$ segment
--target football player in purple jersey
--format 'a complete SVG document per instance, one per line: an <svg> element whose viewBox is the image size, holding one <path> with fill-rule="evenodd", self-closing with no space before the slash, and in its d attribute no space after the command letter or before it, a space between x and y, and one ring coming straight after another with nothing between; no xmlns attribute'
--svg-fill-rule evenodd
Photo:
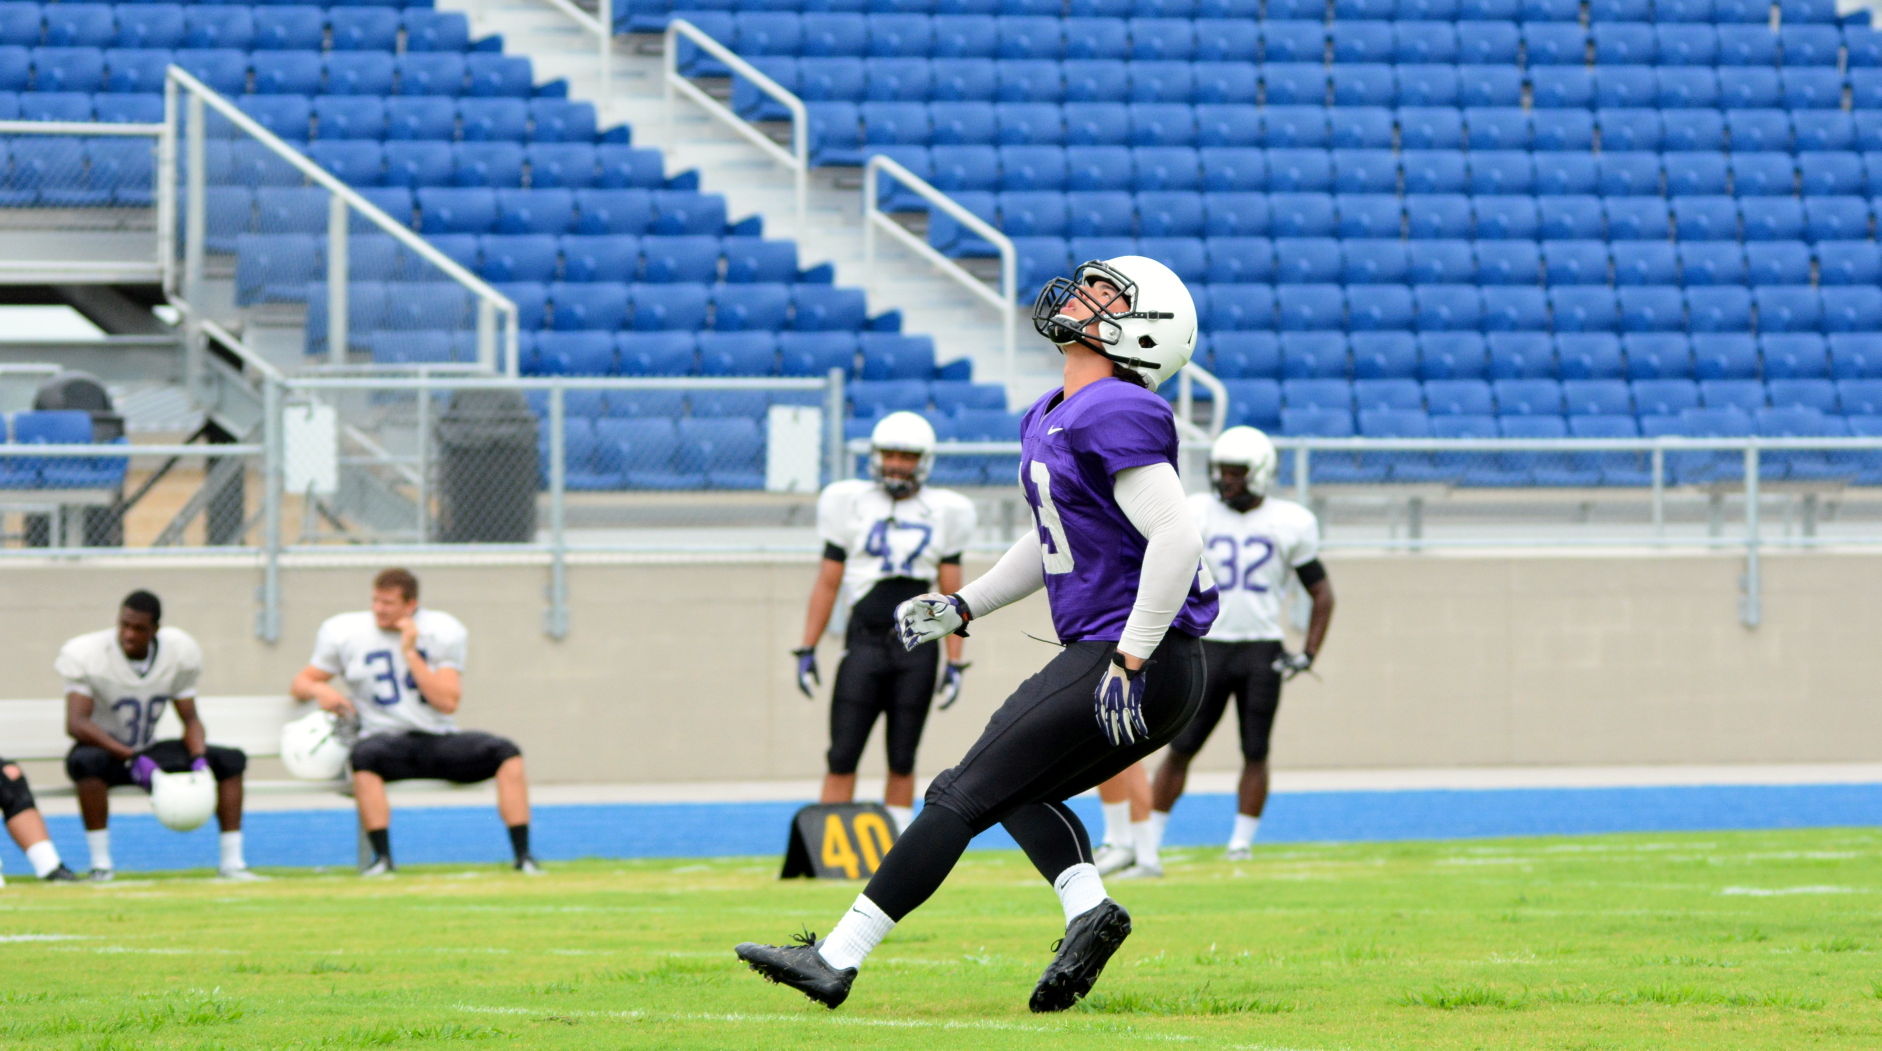
<svg viewBox="0 0 1882 1051"><path fill-rule="evenodd" d="M1087 263L1046 285L1033 306L1034 327L1063 351L1063 385L1041 397L1022 418L1020 479L1035 525L984 575L950 595L926 594L904 601L895 615L906 648L965 631L968 624L1043 587L1063 650L1005 700L962 761L933 780L924 807L828 937L787 947L742 943L736 953L756 971L833 1009L846 998L861 962L895 925L937 890L974 836L995 824L1003 825L1058 894L1066 918L1066 934L1029 1000L1034 1012L1063 1011L1085 995L1132 927L1127 912L1106 895L1084 826L1063 801L1110 778L1171 740L1197 711L1205 679L1200 640L1216 617L1217 596L1176 469L1178 442L1173 411L1153 390L1189 361L1196 342L1197 316L1192 297L1177 274L1155 259L1128 256Z"/></svg>

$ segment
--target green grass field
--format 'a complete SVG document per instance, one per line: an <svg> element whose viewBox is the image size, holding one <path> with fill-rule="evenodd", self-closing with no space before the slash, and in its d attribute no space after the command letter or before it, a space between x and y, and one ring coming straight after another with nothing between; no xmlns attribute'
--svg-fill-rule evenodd
<svg viewBox="0 0 1882 1051"><path fill-rule="evenodd" d="M1136 916L1136 930L1085 1004L1060 1016L1029 1015L1025 1000L1062 926L1055 897L1015 852L970 853L946 888L877 950L844 1008L831 1013L744 970L730 951L739 939L781 940L805 923L821 933L849 903L855 885L776 881L771 859L574 863L531 881L499 868L410 870L387 882L309 873L246 886L189 878L125 879L109 886L51 887L16 880L0 891L0 1048L24 1048L924 1048L1155 1047L1333 1049L1881 1048L1882 831L1809 830L1260 848L1253 863L1227 864L1217 851L1173 851L1166 880L1111 887Z"/></svg>

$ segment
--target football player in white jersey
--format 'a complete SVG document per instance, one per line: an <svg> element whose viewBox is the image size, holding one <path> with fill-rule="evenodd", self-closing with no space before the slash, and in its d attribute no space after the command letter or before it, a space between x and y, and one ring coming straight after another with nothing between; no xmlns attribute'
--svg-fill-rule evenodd
<svg viewBox="0 0 1882 1051"><path fill-rule="evenodd" d="M936 438L932 426L918 414L903 411L886 415L872 430L871 479L846 479L826 486L818 501L818 529L826 549L809 602L801 647L795 650L798 687L809 698L819 678L814 647L830 622L840 594L847 606L845 653L833 684L830 718L831 742L821 797L823 803L847 803L854 798L857 763L878 717L886 717L888 771L884 804L901 828L912 819L915 756L932 697L939 696L944 710L957 700L965 669L961 637L946 639L946 662L937 679L936 647L928 645L905 651L896 634L893 615L898 604L926 591L952 592L962 584L961 554L976 525L973 503L955 491L927 486Z"/></svg>
<svg viewBox="0 0 1882 1051"><path fill-rule="evenodd" d="M1227 849L1230 860L1247 860L1267 798L1269 740L1283 682L1310 668L1323 646L1335 604L1331 582L1318 557L1319 529L1314 513L1296 502L1272 496L1279 456L1268 436L1250 426L1225 429L1212 446L1210 472L1215 493L1190 496L1190 509L1203 538L1207 558L1219 589L1221 613L1203 641L1208 679L1201 708L1187 728L1174 739L1153 780L1150 826L1153 847L1161 838L1170 812L1184 790L1188 766L1220 719L1231 696L1236 698L1244 760L1238 791L1238 807ZM1311 600L1311 613L1300 652L1290 654L1284 649L1283 602L1291 578L1297 578Z"/></svg>
<svg viewBox="0 0 1882 1051"><path fill-rule="evenodd" d="M194 702L202 669L202 650L191 636L179 628L160 626L162 605L156 595L139 589L121 603L116 627L80 635L64 643L54 665L65 686L68 734L76 741L65 759L66 771L75 784L91 857L91 880L111 880L113 869L108 827L109 788L134 784L149 791L154 772L210 769L218 785L217 816L221 830L218 874L226 879L253 880L262 878L246 868L241 831L246 754L239 749L209 744ZM183 726L183 738L154 741L157 723L167 707L173 707Z"/></svg>
<svg viewBox="0 0 1882 1051"><path fill-rule="evenodd" d="M0 815L10 836L26 855L38 878L48 882L75 882L78 877L65 865L50 838L25 775L18 766L0 757Z"/></svg>
<svg viewBox="0 0 1882 1051"><path fill-rule="evenodd" d="M358 722L359 737L350 756L358 812L375 856L360 870L364 876L384 876L395 871L389 844L390 809L385 782L425 777L469 784L496 779L499 815L508 829L516 870L532 875L542 872L529 850L529 813L527 784L521 750L513 741L493 734L458 730L453 716L460 706L468 633L457 617L419 606L417 577L395 567L381 572L374 578L370 610L333 615L320 626L311 661L296 677L290 689L295 699L315 701L325 710Z"/></svg>

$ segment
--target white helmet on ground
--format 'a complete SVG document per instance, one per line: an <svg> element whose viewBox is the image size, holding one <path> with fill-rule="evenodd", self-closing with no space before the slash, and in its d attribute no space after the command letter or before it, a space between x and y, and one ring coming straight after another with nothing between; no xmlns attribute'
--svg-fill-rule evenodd
<svg viewBox="0 0 1882 1051"><path fill-rule="evenodd" d="M217 784L211 770L203 769L174 773L157 771L152 774L151 787L152 810L159 821L173 831L190 831L200 826L215 812L217 801Z"/></svg>
<svg viewBox="0 0 1882 1051"><path fill-rule="evenodd" d="M1274 484L1278 466L1278 452L1269 437L1259 429L1246 425L1227 428L1214 440L1210 457L1210 478L1219 488L1221 479L1219 468L1223 466L1238 466L1246 469L1244 485L1249 494L1265 497Z"/></svg>
<svg viewBox="0 0 1882 1051"><path fill-rule="evenodd" d="M304 779L324 781L333 780L341 776L350 753L350 736L339 718L323 710L317 710L284 725L282 732L280 754L284 765L293 776Z"/></svg>
<svg viewBox="0 0 1882 1051"><path fill-rule="evenodd" d="M896 411L885 416L875 424L870 439L872 449L870 463L873 477L891 496L899 499L913 493L928 477L933 466L936 434L932 426L921 416L911 411ZM914 473L909 479L886 475L881 454L886 451L913 453L919 457Z"/></svg>
<svg viewBox="0 0 1882 1051"><path fill-rule="evenodd" d="M1080 264L1072 278L1054 278L1040 293L1032 309L1036 331L1060 346L1078 343L1141 375L1152 390L1188 363L1195 349L1198 321L1194 299L1182 280L1166 265L1149 257L1131 255ZM1091 318L1082 322L1065 313L1064 307L1076 297L1090 310ZM1094 279L1107 281L1119 289L1119 297L1099 297L1089 287ZM1093 319L1097 322L1096 334L1087 331Z"/></svg>

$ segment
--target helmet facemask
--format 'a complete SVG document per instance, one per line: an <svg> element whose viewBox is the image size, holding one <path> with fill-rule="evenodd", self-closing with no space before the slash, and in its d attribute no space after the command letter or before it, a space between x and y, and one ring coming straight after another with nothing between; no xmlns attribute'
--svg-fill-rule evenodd
<svg viewBox="0 0 1882 1051"><path fill-rule="evenodd" d="M1158 370L1162 363L1133 356L1127 348L1120 348L1126 320L1168 320L1176 318L1175 313L1137 310L1138 284L1105 262L1093 261L1078 266L1075 277L1058 277L1047 283L1034 302L1032 316L1036 331L1060 347L1077 343L1116 363L1134 369ZM1090 311L1090 316L1082 320L1065 313L1065 307L1076 299ZM1117 289L1116 294L1104 294L1090 285L1094 277L1109 283ZM1095 325L1096 333L1089 331Z"/></svg>
<svg viewBox="0 0 1882 1051"><path fill-rule="evenodd" d="M1236 463L1228 464L1213 461L1210 465L1210 473L1212 484L1223 503L1237 512L1245 512L1255 507L1264 496L1254 491L1250 485L1253 473L1248 465ZM1233 475L1225 474L1224 468L1232 468L1240 472Z"/></svg>
<svg viewBox="0 0 1882 1051"><path fill-rule="evenodd" d="M931 451L910 449L906 450L878 447L872 450L870 461L873 477L890 497L897 500L904 499L918 491L926 478L933 455ZM916 457L916 462L909 475L905 476L890 474L884 460L884 452L902 452Z"/></svg>

